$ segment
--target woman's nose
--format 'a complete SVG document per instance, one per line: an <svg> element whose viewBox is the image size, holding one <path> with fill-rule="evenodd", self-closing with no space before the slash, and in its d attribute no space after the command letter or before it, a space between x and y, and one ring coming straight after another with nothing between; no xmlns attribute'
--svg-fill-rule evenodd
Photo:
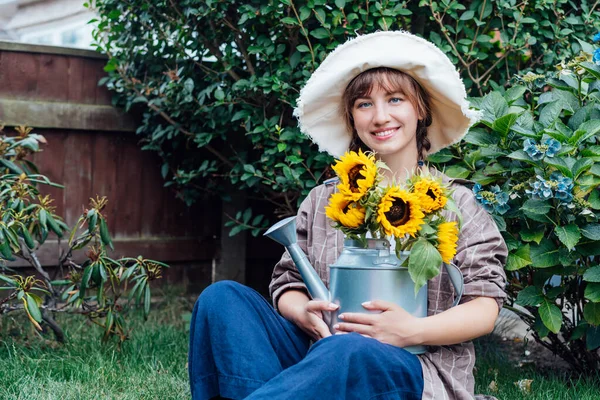
<svg viewBox="0 0 600 400"><path fill-rule="evenodd" d="M382 125L388 123L390 120L390 116L389 111L385 105L379 105L374 107L375 109L375 113L373 121L376 125Z"/></svg>

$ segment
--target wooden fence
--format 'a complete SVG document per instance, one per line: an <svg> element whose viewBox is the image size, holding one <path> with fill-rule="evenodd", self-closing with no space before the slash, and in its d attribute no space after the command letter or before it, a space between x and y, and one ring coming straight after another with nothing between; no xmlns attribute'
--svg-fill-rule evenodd
<svg viewBox="0 0 600 400"><path fill-rule="evenodd" d="M236 205L223 204L217 199L208 200L188 209L171 190L164 188L160 170L160 161L154 153L141 151L135 133L136 122L134 117L122 113L111 106L111 94L97 83L104 74L105 57L91 51L0 42L0 120L8 127L23 124L34 127L36 132L44 135L48 143L34 159L41 172L55 182L63 184L65 189L43 188L44 192L53 196L58 215L63 215L67 224L73 226L91 197L106 195L109 200L106 213L115 248L114 256L129 255L157 259L171 264L175 267L165 273L168 280L186 283L190 291L199 291L214 279L233 279L250 284L265 294L273 261L282 250L263 239L247 239L244 234L229 239L227 228L223 227L222 210ZM56 265L59 254L66 244L53 237L37 253L44 265ZM11 266L25 266L24 262L16 261ZM74 258L80 259L85 256L80 252Z"/></svg>

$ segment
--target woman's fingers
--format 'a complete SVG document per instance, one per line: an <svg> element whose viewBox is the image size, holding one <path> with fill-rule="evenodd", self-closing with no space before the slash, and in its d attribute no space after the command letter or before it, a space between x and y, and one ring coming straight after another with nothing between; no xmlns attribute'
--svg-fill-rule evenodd
<svg viewBox="0 0 600 400"><path fill-rule="evenodd" d="M351 323L339 323L334 325L334 329L340 333L344 333L355 332L368 337L372 337L372 327L368 325L359 324Z"/></svg>
<svg viewBox="0 0 600 400"><path fill-rule="evenodd" d="M368 325L373 325L380 314L375 314L353 313L343 313L338 316L338 319L344 322L361 324Z"/></svg>
<svg viewBox="0 0 600 400"><path fill-rule="evenodd" d="M340 307L336 304L332 303L328 301L316 300L310 300L306 305L307 312L308 311L314 312L317 311L333 311L338 309Z"/></svg>
<svg viewBox="0 0 600 400"><path fill-rule="evenodd" d="M315 329L320 338L324 338L330 336L331 336L331 332L330 332L328 327L322 319L320 319L316 321L315 328Z"/></svg>

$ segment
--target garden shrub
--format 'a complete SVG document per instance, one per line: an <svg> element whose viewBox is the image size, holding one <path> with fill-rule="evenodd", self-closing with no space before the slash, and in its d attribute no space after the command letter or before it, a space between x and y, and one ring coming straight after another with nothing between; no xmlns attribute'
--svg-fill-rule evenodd
<svg viewBox="0 0 600 400"><path fill-rule="evenodd" d="M105 70L110 74L100 82L114 92L114 104L124 108L139 107L144 115L138 130L144 149L157 152L163 160L162 171L166 184L175 188L179 197L190 204L209 192L229 196L232 186L270 203L278 216L293 215L308 191L323 179L323 172L332 159L317 150L299 131L292 113L300 89L328 52L349 38L379 30L402 29L421 35L438 45L456 64L473 95L480 95L492 88L502 88L514 75L534 69L539 72L580 50L578 38L583 39L593 32L600 13L591 1L541 0L522 2L511 0L439 1L435 0L404 1L288 0L216 0L196 1L94 0L88 5L100 14L94 34L97 49L110 57ZM238 214L231 234L247 228L257 235L269 222L262 215L255 216L249 208Z"/></svg>
<svg viewBox="0 0 600 400"><path fill-rule="evenodd" d="M575 369L582 372L596 371L600 364L600 275L600 105L600 66L595 61L600 51L582 42L585 52L557 66L557 72L548 75L526 74L519 79L519 83L502 92L494 91L481 98L474 99L473 104L482 111L482 121L469 131L462 145L455 145L432 156L431 160L445 165L446 174L475 181L474 190L477 200L493 215L510 250L507 265L509 305L531 329L536 340L564 359Z"/></svg>
<svg viewBox="0 0 600 400"><path fill-rule="evenodd" d="M58 311L76 314L87 317L92 322L103 327L103 340L117 336L122 343L129 335L126 316L132 305L140 305L146 318L150 310L151 302L150 282L161 277L161 269L168 265L141 257L114 259L109 257L108 247L113 247L104 210L108 200L104 197L90 198L90 204L73 228L70 233L68 250L61 255L52 278L36 256L36 252L52 233L61 238L70 229L56 213L50 195L41 196L39 188L43 185L62 187L38 172L36 167L27 157L40 150L40 144L47 143L43 136L33 133L31 128L22 126L15 128L17 136L6 135L0 125L0 294L0 317L11 312L24 312L33 326L40 331L48 326L55 334L58 341L64 341L64 332L54 319L54 313ZM6 265L6 261L13 261L19 258L25 260L35 269L41 279L24 275ZM86 254L87 258L81 265L73 260L72 251L87 248ZM67 272L66 276L59 276L63 271ZM127 295L127 302L121 299Z"/></svg>

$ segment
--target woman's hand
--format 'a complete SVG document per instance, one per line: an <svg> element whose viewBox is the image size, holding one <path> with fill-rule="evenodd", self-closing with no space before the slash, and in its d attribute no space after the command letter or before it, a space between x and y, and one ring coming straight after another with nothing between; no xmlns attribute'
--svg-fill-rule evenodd
<svg viewBox="0 0 600 400"><path fill-rule="evenodd" d="M315 300L311 300L304 304L304 306L294 317L293 322L312 338L312 339L316 341L332 335L331 334L328 327L324 321L323 316L323 311L333 311L338 310L339 306L328 301Z"/></svg>
<svg viewBox="0 0 600 400"><path fill-rule="evenodd" d="M354 332L379 340L380 342L401 347L413 346L422 343L421 326L421 319L413 316L399 306L390 302L379 300L368 302L362 304L364 308L370 311L383 311L378 314L344 313L338 316L340 322L333 327L339 333L347 333Z"/></svg>

